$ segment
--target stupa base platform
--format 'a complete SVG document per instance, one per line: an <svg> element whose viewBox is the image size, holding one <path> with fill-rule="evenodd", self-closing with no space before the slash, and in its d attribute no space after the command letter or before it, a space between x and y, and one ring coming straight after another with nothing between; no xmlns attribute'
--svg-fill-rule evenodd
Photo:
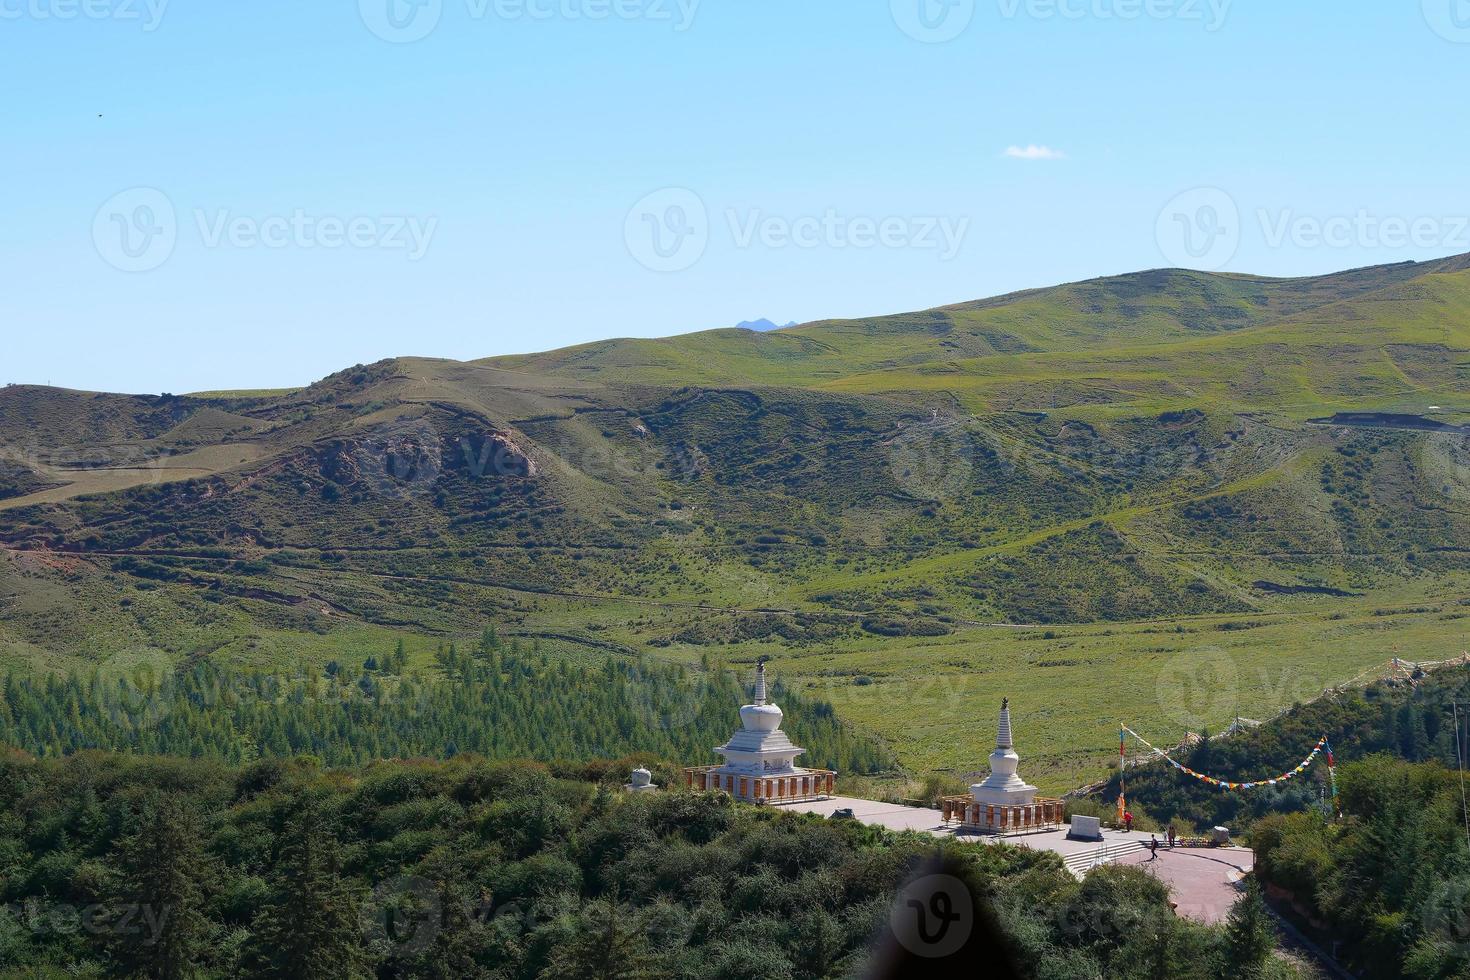
<svg viewBox="0 0 1470 980"><path fill-rule="evenodd" d="M1063 825L1065 818L1065 806L1061 799L1038 799L1027 805L978 804L970 795L942 798L940 806L945 826L956 825L960 831L965 832L1004 836L1027 834L1057 829Z"/></svg>
<svg viewBox="0 0 1470 980"><path fill-rule="evenodd" d="M684 772L687 788L708 791L723 791L744 802L771 804L822 800L833 797L835 783L835 771L806 769L787 775L745 775L723 771L723 766L685 768Z"/></svg>

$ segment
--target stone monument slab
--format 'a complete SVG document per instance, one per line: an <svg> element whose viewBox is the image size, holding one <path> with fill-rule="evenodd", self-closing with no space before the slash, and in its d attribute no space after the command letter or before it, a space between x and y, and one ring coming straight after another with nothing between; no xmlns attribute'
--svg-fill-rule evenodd
<svg viewBox="0 0 1470 980"><path fill-rule="evenodd" d="M1068 839L1095 841L1101 841L1103 837L1100 819L1094 816L1075 815L1071 818Z"/></svg>

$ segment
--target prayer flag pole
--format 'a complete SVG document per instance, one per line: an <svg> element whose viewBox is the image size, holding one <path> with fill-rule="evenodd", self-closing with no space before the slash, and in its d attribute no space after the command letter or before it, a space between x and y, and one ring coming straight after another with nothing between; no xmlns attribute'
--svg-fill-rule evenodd
<svg viewBox="0 0 1470 980"><path fill-rule="evenodd" d="M1123 825L1126 811L1126 742L1127 732L1126 727L1120 725L1120 792L1117 807L1117 825Z"/></svg>

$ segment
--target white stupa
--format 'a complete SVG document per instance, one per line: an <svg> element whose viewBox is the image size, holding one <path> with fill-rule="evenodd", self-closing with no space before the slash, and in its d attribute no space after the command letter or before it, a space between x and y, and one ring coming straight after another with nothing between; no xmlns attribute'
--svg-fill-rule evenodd
<svg viewBox="0 0 1470 980"><path fill-rule="evenodd" d="M765 664L764 658L758 663L753 703L740 708L742 726L725 745L716 748L715 752L725 758L725 765L719 769L724 773L761 776L794 775L802 771L794 765L795 758L806 751L793 744L780 728L784 715L778 705L768 703Z"/></svg>
<svg viewBox="0 0 1470 980"><path fill-rule="evenodd" d="M721 766L686 769L686 782L692 788L724 791L742 800L765 803L775 803L827 798L832 794L835 774L828 770L816 770L796 766L795 759L806 751L795 745L781 729L784 712L776 705L768 702L765 657L757 663L754 702L740 708L741 727L726 744L713 750L725 759Z"/></svg>
<svg viewBox="0 0 1470 980"><path fill-rule="evenodd" d="M1014 749L1009 708L1009 699L1005 699L1002 704L996 749L990 756L991 773L985 780L970 787L971 795L977 804L988 805L1027 806L1034 803L1038 788L1027 784L1018 774L1019 757Z"/></svg>

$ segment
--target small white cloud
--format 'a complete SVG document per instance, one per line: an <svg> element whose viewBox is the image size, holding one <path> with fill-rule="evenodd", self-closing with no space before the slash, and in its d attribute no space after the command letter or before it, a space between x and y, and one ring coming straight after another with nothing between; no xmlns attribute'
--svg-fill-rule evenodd
<svg viewBox="0 0 1470 980"><path fill-rule="evenodd" d="M1044 145L1033 144L1023 147L1012 145L1005 150L1004 156L1014 159L1027 160L1057 160L1065 158L1065 153Z"/></svg>

